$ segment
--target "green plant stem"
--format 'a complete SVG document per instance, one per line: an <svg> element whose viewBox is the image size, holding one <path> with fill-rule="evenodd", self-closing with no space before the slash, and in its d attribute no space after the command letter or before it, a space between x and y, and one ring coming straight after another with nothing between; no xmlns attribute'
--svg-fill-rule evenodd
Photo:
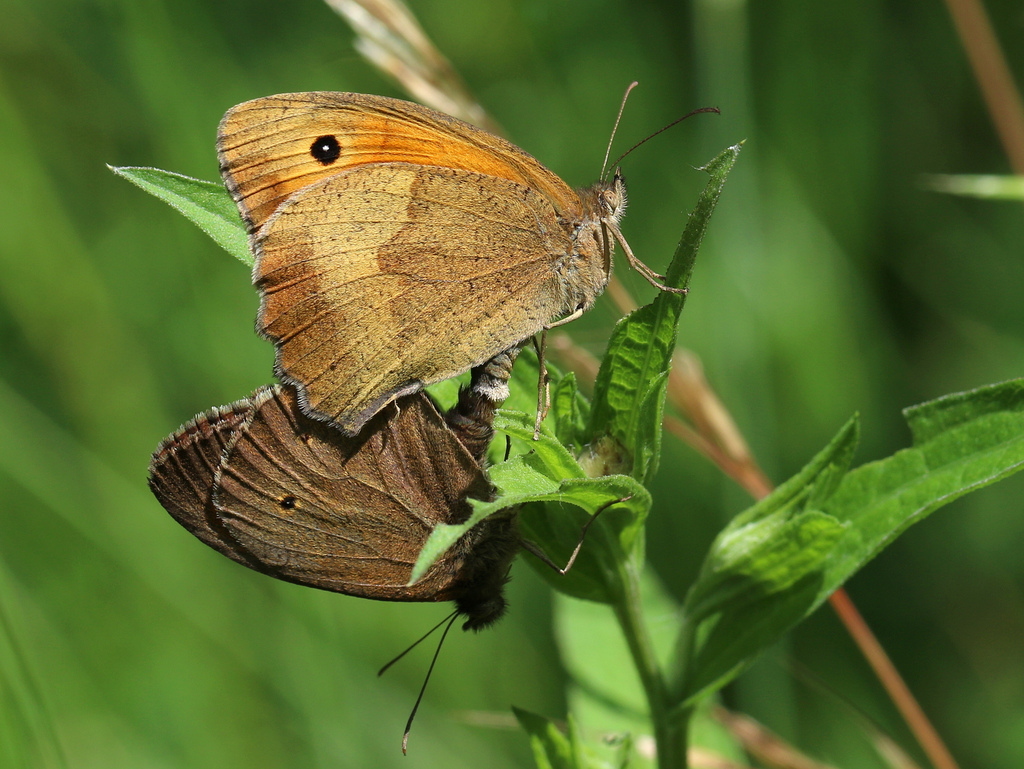
<svg viewBox="0 0 1024 769"><path fill-rule="evenodd" d="M624 559L621 568L621 582L625 587L624 595L614 605L615 612L643 686L652 722L657 752L657 766L661 769L687 769L687 741L690 710L675 710L671 708L664 677L656 657L653 645L642 615L639 578L632 559Z"/></svg>
<svg viewBox="0 0 1024 769"><path fill-rule="evenodd" d="M693 639L692 624L685 610L680 610L681 620L679 634L672 659L672 667L668 670L667 683L667 689L669 700L675 709L680 709L679 705L683 702L683 694L686 682L685 677L690 668L690 664L693 647Z"/></svg>

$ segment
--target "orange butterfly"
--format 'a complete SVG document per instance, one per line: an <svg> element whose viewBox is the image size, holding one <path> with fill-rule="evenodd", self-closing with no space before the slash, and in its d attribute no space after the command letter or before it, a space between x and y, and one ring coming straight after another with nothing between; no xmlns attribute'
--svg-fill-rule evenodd
<svg viewBox="0 0 1024 769"><path fill-rule="evenodd" d="M348 93L312 92L272 96L247 102L230 109L219 126L218 147L222 173L248 227L256 260L254 279L262 298L256 328L276 345L276 372L284 381L297 386L302 409L354 436L385 404L434 382L453 377L523 342L559 318L574 317L590 307L609 281L614 239L622 243L632 263L653 283L659 277L633 257L617 228L627 201L621 176L576 191L526 153L505 140L442 113L408 102L377 96Z"/></svg>

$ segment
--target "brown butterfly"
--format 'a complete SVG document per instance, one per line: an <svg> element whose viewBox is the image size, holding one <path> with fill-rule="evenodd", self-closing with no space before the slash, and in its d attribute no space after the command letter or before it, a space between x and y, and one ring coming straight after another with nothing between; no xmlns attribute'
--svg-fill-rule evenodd
<svg viewBox="0 0 1024 769"><path fill-rule="evenodd" d="M632 265L657 286L660 277L633 257L618 228L627 197L621 176L576 191L517 146L443 113L401 100L353 93L311 92L273 96L246 102L229 110L219 126L218 149L222 173L248 227L256 260L254 279L262 298L256 328L275 343L277 375L298 388L301 408L313 417L334 422L351 436L387 404L430 383L453 377L523 342L558 319L575 317L590 307L609 281L614 238L622 244Z"/></svg>
<svg viewBox="0 0 1024 769"><path fill-rule="evenodd" d="M505 356L474 371L474 385L465 390L446 421L425 393L406 396L372 419L358 437L346 437L331 425L306 417L298 407L293 387L265 386L245 400L201 414L159 444L150 467L149 486L169 513L200 540L237 562L279 579L360 597L396 601L454 601L467 629L479 629L494 623L504 612L503 584L519 544L514 512L492 516L468 531L415 585L408 585L411 570L428 535L438 523L463 523L471 513L467 498L489 499L493 492L482 468L495 408L504 399L513 356Z"/></svg>

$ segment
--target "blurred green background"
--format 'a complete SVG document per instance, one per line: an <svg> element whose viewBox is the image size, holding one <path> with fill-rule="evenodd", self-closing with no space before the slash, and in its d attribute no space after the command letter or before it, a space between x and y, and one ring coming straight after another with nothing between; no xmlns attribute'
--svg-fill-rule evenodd
<svg viewBox="0 0 1024 769"><path fill-rule="evenodd" d="M509 704L561 718L565 704L546 587L520 563L514 570L509 617L488 633L450 636L403 760L398 739L430 655L425 648L378 680L374 670L446 613L447 607L375 603L283 584L239 567L195 541L163 512L144 485L149 454L160 439L198 411L242 397L271 378L272 349L251 332L257 302L245 269L174 211L110 173L104 165L149 165L216 180L214 137L219 116L236 102L277 92L320 89L405 95L353 52L350 29L318 0L243 3L236 0L7 0L0 29L0 296L0 744L0 759L13 766L152 767L526 766L531 763L526 737L514 730L473 725L473 712L507 714ZM899 409L942 394L1024 375L1024 219L1020 205L953 198L922 190L921 174L1006 173L1008 169L945 7L937 2L784 3L495 0L414 0L412 10L509 136L574 185L595 180L623 87L639 79L618 136L620 150L696 106L721 107L654 139L625 161L632 204L623 228L636 254L657 269L665 265L705 177L693 170L729 144L747 139L699 258L681 330L771 477L779 482L798 469L855 410L865 418L859 462L885 456L910 442ZM963 766L1019 768L1024 762L1024 479L1019 476L953 504L908 533L849 584L848 588ZM879 767L848 701L905 744L911 741L880 688L828 609L822 610L727 691L726 702L755 716L809 752L843 767ZM714 532L749 500L689 448L668 437L650 520L650 561L672 592L681 596ZM1018 0L987 3L1018 80L1024 82L1023 9ZM616 314L607 299L570 329L575 340L599 355ZM823 691L790 672L796 661L828 684ZM643 300L652 294L645 282L621 268L618 272Z"/></svg>

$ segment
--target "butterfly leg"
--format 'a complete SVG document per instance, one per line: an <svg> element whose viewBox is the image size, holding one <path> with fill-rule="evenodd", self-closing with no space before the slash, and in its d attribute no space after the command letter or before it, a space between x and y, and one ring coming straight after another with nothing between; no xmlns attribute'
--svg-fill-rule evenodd
<svg viewBox="0 0 1024 769"><path fill-rule="evenodd" d="M630 247L625 239L616 227L610 228L616 239L622 247L631 266L645 278L651 285L660 290L683 295L688 294L688 289L672 287L665 284L665 276L655 272L648 266L634 255Z"/></svg>
<svg viewBox="0 0 1024 769"><path fill-rule="evenodd" d="M546 417L550 407L549 379L545 361L546 339L546 334L548 330L564 325L580 317L586 310L582 307L578 307L569 315L542 327L540 343L534 336L534 345L538 355L539 376L538 389L538 401L537 414L533 439L539 440L541 424Z"/></svg>
<svg viewBox="0 0 1024 769"><path fill-rule="evenodd" d="M537 410L533 440L539 440L542 422L546 417L550 408L550 396L549 379L545 357L547 327L541 330L539 342L534 336L534 344L537 351L539 375L538 380L538 397Z"/></svg>

